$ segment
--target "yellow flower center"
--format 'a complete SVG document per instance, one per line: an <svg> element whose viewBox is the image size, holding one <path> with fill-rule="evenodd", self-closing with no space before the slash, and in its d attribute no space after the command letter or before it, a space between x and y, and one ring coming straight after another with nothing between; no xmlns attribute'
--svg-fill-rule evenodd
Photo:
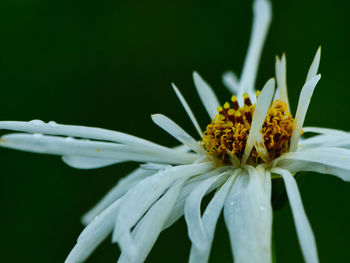
<svg viewBox="0 0 350 263"><path fill-rule="evenodd" d="M252 104L247 94L243 94L244 105L240 108L236 97L232 95L232 109L230 103L226 102L223 106L218 106L218 113L207 127L201 142L202 147L211 155L215 156L224 163L230 163L230 156L234 155L241 161L252 123L252 118L255 108L255 104ZM267 115L261 130L264 139L264 143L269 155L269 160L273 160L282 154L288 151L291 137L294 129L294 120L292 116L287 110L287 104L279 100L275 100L269 108ZM259 157L258 153L254 148L248 160L252 164L257 164L262 162L262 158Z"/></svg>

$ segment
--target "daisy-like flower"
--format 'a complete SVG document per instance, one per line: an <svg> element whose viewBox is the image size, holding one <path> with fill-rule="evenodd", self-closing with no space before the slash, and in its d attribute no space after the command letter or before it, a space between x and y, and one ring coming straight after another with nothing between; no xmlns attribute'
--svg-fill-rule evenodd
<svg viewBox="0 0 350 263"><path fill-rule="evenodd" d="M274 79L269 79L260 92L254 89L259 58L271 18L271 8L268 0L256 0L253 7L254 15L250 44L240 80L232 73L225 73L222 79L233 95L230 102L220 104L210 86L195 71L193 75L196 88L211 121L203 132L189 106L177 87L173 85L175 92L200 136L198 141L166 116L159 114L152 115L152 120L182 144L173 149L124 133L97 128L58 124L54 122L45 123L36 119L28 122L0 121L0 129L14 130L22 132L3 136L0 143L3 147L39 153L59 155L70 166L83 169L92 169L127 161L143 163L140 167L124 178L90 211L83 218L83 223L87 225L67 258L66 263L83 262L111 232L113 242L117 242L121 249L121 255L118 262L144 262L161 231L169 227L184 214L188 228L188 234L192 244L189 262L208 262L216 224L222 209L229 234L235 262L271 262L272 220L272 207L271 203L272 181L278 178L283 179L291 208L301 249L306 262L318 262L315 239L303 207L294 174L300 171L312 171L334 175L346 181L350 181L350 150L345 148L350 145L350 133L331 129L302 127L314 88L321 77L317 73L320 60L319 48L309 70L304 85L301 90L297 109L294 118L289 107L286 80L286 57L276 58L276 92ZM202 213L201 202L204 196L213 192L210 202ZM320 134L307 139L301 138L302 132Z"/></svg>

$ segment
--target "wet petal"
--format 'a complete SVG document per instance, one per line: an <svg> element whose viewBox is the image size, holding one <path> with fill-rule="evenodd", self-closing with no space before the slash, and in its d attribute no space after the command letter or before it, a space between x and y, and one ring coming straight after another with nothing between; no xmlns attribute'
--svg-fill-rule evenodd
<svg viewBox="0 0 350 263"><path fill-rule="evenodd" d="M212 119L218 114L217 111L217 107L221 105L220 104L214 92L211 87L207 84L197 72L194 72L193 75L194 82L198 93L201 100L211 119Z"/></svg>
<svg viewBox="0 0 350 263"><path fill-rule="evenodd" d="M296 151L298 146L298 142L300 137L302 128L305 118L308 107L310 103L313 92L317 84L321 77L321 75L316 75L316 76L306 82L303 87L300 94L298 104L297 111L295 117L295 128L292 134L292 136L290 146L290 151Z"/></svg>
<svg viewBox="0 0 350 263"><path fill-rule="evenodd" d="M300 245L304 256L305 262L310 263L315 263L319 262L317 252L316 244L312 229L305 212L300 195L297 184L294 178L290 172L286 170L277 168L272 170L273 174L274 173L280 174L283 178L285 184L288 197L293 216Z"/></svg>
<svg viewBox="0 0 350 263"><path fill-rule="evenodd" d="M272 221L272 209L269 196L266 192L265 187L265 183L262 177L258 173L255 168L246 166L250 174L244 171L240 174L235 181L227 198L224 209L224 217L229 233L233 255L235 262L252 262L271 263L271 243Z"/></svg>
<svg viewBox="0 0 350 263"><path fill-rule="evenodd" d="M244 93L248 93L250 95L254 93L254 88L257 72L259 62L263 46L268 30L271 20L271 5L269 1L263 0L255 0L253 7L254 16L253 21L253 26L250 38L250 41L242 72L239 85L239 92L237 97L241 98Z"/></svg>

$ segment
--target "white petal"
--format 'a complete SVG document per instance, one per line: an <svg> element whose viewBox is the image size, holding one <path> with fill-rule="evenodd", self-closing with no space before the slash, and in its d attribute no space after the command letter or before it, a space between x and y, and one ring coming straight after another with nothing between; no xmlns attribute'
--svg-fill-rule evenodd
<svg viewBox="0 0 350 263"><path fill-rule="evenodd" d="M169 149L160 150L162 149L149 148L138 146L115 144L117 143L100 142L81 140L52 136L24 134L10 134L2 137L0 141L0 146L25 151L46 154L50 154L66 156L66 155L90 157L100 159L104 158L109 160L114 159L118 161L154 162L165 163L175 163L180 164L193 162L197 157L196 155L188 153L183 153Z"/></svg>
<svg viewBox="0 0 350 263"><path fill-rule="evenodd" d="M271 6L269 1L265 0L255 0L254 2L253 9L254 15L252 33L251 31L250 41L246 57L243 68L239 85L239 89L238 98L242 97L243 93L247 92L249 94L254 92L254 88L257 72L259 62L263 46L271 19Z"/></svg>
<svg viewBox="0 0 350 263"><path fill-rule="evenodd" d="M190 193L201 183L205 180L213 176L215 176L223 172L228 169L225 167L221 167L219 168L214 170L208 173L202 174L198 176L192 178L186 182L186 183L181 192L176 202L175 206L168 219L165 225L164 226L164 230L172 225L184 214L184 210L185 202ZM222 177L213 184L209 189L207 193L208 193L214 190L218 187L225 182L226 178Z"/></svg>
<svg viewBox="0 0 350 263"><path fill-rule="evenodd" d="M272 224L272 209L270 199L265 189L265 182L254 168L250 166L246 166L249 172L242 171L235 181L227 198L224 209L224 218L229 232L233 254L235 262L252 262L271 263L271 246Z"/></svg>
<svg viewBox="0 0 350 263"><path fill-rule="evenodd" d="M331 174L336 176L346 181L350 181L350 150L346 149L330 147L320 147L307 150L285 154L280 157L274 161L274 166L283 168L288 170L292 173L302 171L313 171L326 174Z"/></svg>
<svg viewBox="0 0 350 263"><path fill-rule="evenodd" d="M286 188L287 193L293 216L300 245L304 256L305 262L310 263L314 263L319 262L317 252L316 244L312 229L306 215L302 202L296 181L289 171L282 169L277 168L272 170L273 174L274 173L280 174L283 178Z"/></svg>
<svg viewBox="0 0 350 263"><path fill-rule="evenodd" d="M95 249L112 231L117 208L119 204L120 200L117 200L106 209L88 225L80 235L77 241L77 243L72 250L65 261L65 263L79 263L85 261Z"/></svg>
<svg viewBox="0 0 350 263"><path fill-rule="evenodd" d="M222 209L226 200L226 198L231 188L233 182L236 176L236 172L235 171L218 191L217 191L205 210L201 219L201 224L202 224L206 234L206 238L208 239L207 246L200 250L195 247L197 246L192 245L191 250L189 262L191 263L204 262L208 262L212 241L213 241L216 224L219 217Z"/></svg>
<svg viewBox="0 0 350 263"><path fill-rule="evenodd" d="M290 149L290 151L296 151L298 146L298 142L301 132L302 128L305 118L308 107L314 90L317 84L321 77L321 75L316 75L316 76L306 82L303 87L300 94L298 104L297 111L295 117L295 128L292 134Z"/></svg>
<svg viewBox="0 0 350 263"><path fill-rule="evenodd" d="M286 75L286 59L285 54L283 54L281 60L277 57L276 58L275 70L276 74L276 80L279 93L279 99L283 102L287 103L288 107L288 111L290 112L290 108L289 104L287 88Z"/></svg>
<svg viewBox="0 0 350 263"><path fill-rule="evenodd" d="M115 201L124 195L128 190L147 177L149 177L156 172L147 170L139 168L119 180L115 186L103 197L103 199L85 214L82 219L83 224L86 225L90 223L94 218Z"/></svg>
<svg viewBox="0 0 350 263"><path fill-rule="evenodd" d="M306 133L310 132L311 133L315 133L331 135L340 137L344 137L349 138L350 136L350 132L348 132L340 130L327 128L313 127L303 127L303 132Z"/></svg>
<svg viewBox="0 0 350 263"><path fill-rule="evenodd" d="M0 129L14 130L23 132L44 134L51 135L60 135L64 136L85 138L89 139L109 141L121 143L131 145L142 145L150 147L160 148L164 149L165 147L159 145L149 141L127 134L120 132L99 128L89 127L84 126L68 125L58 124L54 122L45 123L40 120L34 120L29 122L13 121L0 121Z"/></svg>
<svg viewBox="0 0 350 263"><path fill-rule="evenodd" d="M172 84L172 86L176 94L179 99L185 110L192 122L198 133L200 137L203 137L203 134L199 124L194 115L191 109L183 96L179 90L175 85L176 84Z"/></svg>
<svg viewBox="0 0 350 263"><path fill-rule="evenodd" d="M238 84L238 79L235 73L231 71L227 71L222 75L222 79L223 83L230 92L234 94L237 94L238 91L238 87L239 83Z"/></svg>
<svg viewBox="0 0 350 263"><path fill-rule="evenodd" d="M197 152L201 152L205 151L196 140L192 137L185 131L179 126L177 124L167 117L161 114L153 114L152 116L152 120L160 127L179 141L192 149Z"/></svg>
<svg viewBox="0 0 350 263"><path fill-rule="evenodd" d="M201 210L200 208L202 199L212 185L222 177L227 176L225 173L220 175L210 177L204 181L193 190L186 200L185 204L184 213L188 228L188 233L189 237L196 249L205 250L209 245L209 240L201 218Z"/></svg>
<svg viewBox="0 0 350 263"><path fill-rule="evenodd" d="M221 105L220 104L215 94L212 89L201 77L197 72L194 72L193 75L194 82L198 93L201 100L211 119L212 119L218 114L217 111L217 107Z"/></svg>
<svg viewBox="0 0 350 263"><path fill-rule="evenodd" d="M350 146L350 136L346 134L342 136L331 135L327 135L321 134L322 135L315 136L305 139L302 140L299 144L301 149L304 150L312 148L321 147L336 147L349 148Z"/></svg>
<svg viewBox="0 0 350 263"><path fill-rule="evenodd" d="M123 160L106 159L100 158L102 159L97 158L93 158L80 156L74 156L71 155L67 156L63 156L62 158L63 162L70 166L74 168L81 169L94 169L104 167L118 163L123 162L125 161Z"/></svg>
<svg viewBox="0 0 350 263"><path fill-rule="evenodd" d="M133 231L132 235L133 237L133 242L137 250L137 256L134 258L129 258L127 254L123 250L121 256L118 262L120 263L124 262L127 263L131 262L135 263L138 262L143 263L163 228L163 226L175 204L177 198L182 188L184 183L187 179L179 179L156 203L155 203L137 225Z"/></svg>
<svg viewBox="0 0 350 263"><path fill-rule="evenodd" d="M152 176L147 178L126 193L123 197L117 212L113 236L113 240L118 242L122 250L130 256L128 257L135 257L137 254L137 249L133 244L130 232L131 228L137 223L142 216L149 208L169 187L172 183L178 179L192 176L207 172L213 168L212 163L202 163L200 164L186 165L173 167L163 170Z"/></svg>
<svg viewBox="0 0 350 263"><path fill-rule="evenodd" d="M317 74L320 62L321 52L321 47L319 47L316 53L313 61L309 69L307 76L306 81L310 80L316 76Z"/></svg>
<svg viewBox="0 0 350 263"><path fill-rule="evenodd" d="M270 79L265 85L258 98L252 120L252 123L249 135L247 141L244 153L242 162L245 163L249 156L252 150L255 145L257 146L257 150L265 148L264 143L261 132L261 129L264 122L269 108L273 97L274 91L274 86L275 84L274 79ZM259 152L259 154L266 154L266 152Z"/></svg>

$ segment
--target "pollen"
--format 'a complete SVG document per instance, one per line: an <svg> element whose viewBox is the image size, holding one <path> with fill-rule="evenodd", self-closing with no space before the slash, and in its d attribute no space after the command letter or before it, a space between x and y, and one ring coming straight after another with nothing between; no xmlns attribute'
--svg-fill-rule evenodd
<svg viewBox="0 0 350 263"><path fill-rule="evenodd" d="M209 155L214 156L223 163L228 164L232 162L230 160L233 156L239 160L243 159L242 158L251 127L255 106L251 101L248 94L243 94L244 105L240 107L235 96L231 98L232 105L228 102L217 108L218 113L207 127L201 142L202 147L207 151ZM275 100L269 108L263 125L261 131L264 141L265 146L269 155L269 160L273 160L285 152L289 151L290 140L295 126L293 117L288 111L287 104L279 100ZM260 164L262 160L254 148L247 162L253 164ZM259 92L255 95L259 97Z"/></svg>

